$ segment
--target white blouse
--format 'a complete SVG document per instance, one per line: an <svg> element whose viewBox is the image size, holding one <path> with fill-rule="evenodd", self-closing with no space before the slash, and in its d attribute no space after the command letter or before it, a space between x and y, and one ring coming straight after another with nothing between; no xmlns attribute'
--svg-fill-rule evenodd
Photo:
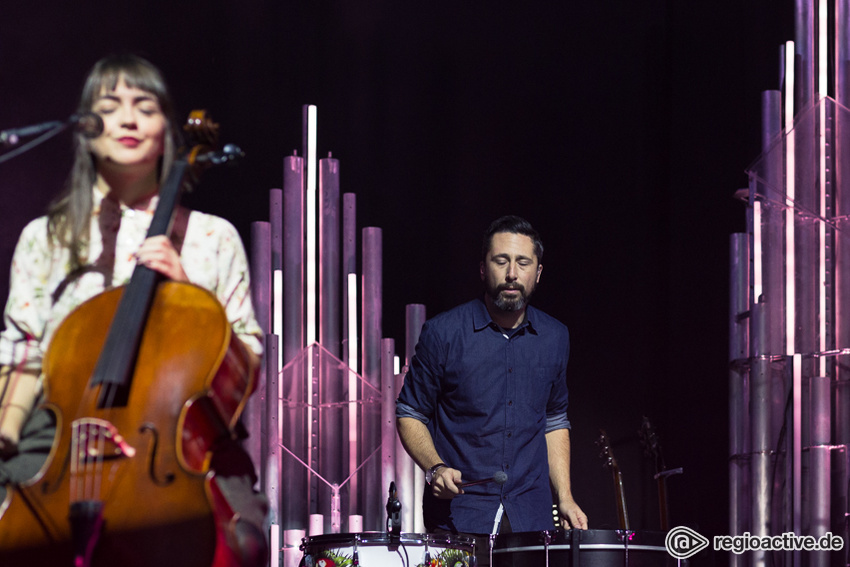
<svg viewBox="0 0 850 567"><path fill-rule="evenodd" d="M35 219L24 228L14 253L11 270L9 298L4 313L5 330L0 335L0 363L40 373L43 356L59 324L78 305L107 289L128 283L136 264L136 254L145 239L158 199L154 196L144 208L129 208L103 196L99 190L95 189L89 244L82 269L70 275L70 254L68 250L48 241L46 216ZM191 282L213 292L223 306L233 330L248 347L259 355L262 351L261 332L253 311L247 259L239 234L231 223L219 217L179 208L175 216L171 239L180 255L182 267Z"/></svg>

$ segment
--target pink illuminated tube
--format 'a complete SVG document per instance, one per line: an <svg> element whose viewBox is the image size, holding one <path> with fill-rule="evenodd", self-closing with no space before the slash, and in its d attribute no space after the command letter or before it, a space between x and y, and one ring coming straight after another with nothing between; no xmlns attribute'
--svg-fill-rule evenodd
<svg viewBox="0 0 850 567"><path fill-rule="evenodd" d="M317 288L316 290L317 270L317 200L316 196L317 176L316 144L317 136L317 110L315 105L308 105L307 110L307 149L306 212L306 345L309 349L317 340L316 322ZM312 354L309 362L306 366L307 378L306 376L308 411L307 422L308 456L307 463L313 463L315 446L314 437L314 398L315 394L313 386L315 369Z"/></svg>
<svg viewBox="0 0 850 567"><path fill-rule="evenodd" d="M828 0L820 0L818 16L819 20L818 78L818 92L821 99L826 97L828 86L827 80L828 66ZM820 218L825 219L826 213L827 184L828 180L826 159L827 153L826 130L826 104L820 104L820 123L819 142L820 164ZM826 301L826 285L821 285L819 289L819 350L823 353L826 349L827 324ZM819 223L819 282L826 282L826 226L823 220ZM826 357L819 357L819 370L820 376L826 376Z"/></svg>
<svg viewBox="0 0 850 567"><path fill-rule="evenodd" d="M350 272L347 276L348 316L348 327L347 331L348 339L348 363L350 370L348 377L349 458L348 469L349 474L353 475L358 466L358 378L357 374L358 368L358 344L357 331L358 327L357 310L357 283L358 275ZM356 478L352 480L352 492L356 491L357 480Z"/></svg>
<svg viewBox="0 0 850 567"><path fill-rule="evenodd" d="M316 340L317 336L316 325L316 316L317 290L316 286L317 274L317 253L316 249L317 233L317 198L316 194L317 180L317 161L316 157L317 137L317 109L315 105L309 105L307 111L307 157L306 204L306 235L307 239L306 262L307 271L306 278L307 302L306 325L306 346L312 345Z"/></svg>
<svg viewBox="0 0 850 567"><path fill-rule="evenodd" d="M795 309L796 305L795 280L795 159L796 146L793 133L794 97L795 77L794 72L795 50L793 41L787 41L785 55L785 125L786 151L786 199L785 220L786 240L785 264L786 340L786 355L793 355L795 348Z"/></svg>

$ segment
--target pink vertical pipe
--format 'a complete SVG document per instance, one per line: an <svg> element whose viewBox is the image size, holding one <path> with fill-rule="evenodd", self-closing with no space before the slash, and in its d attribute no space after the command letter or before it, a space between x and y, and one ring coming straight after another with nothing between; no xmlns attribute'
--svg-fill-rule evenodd
<svg viewBox="0 0 850 567"><path fill-rule="evenodd" d="M850 0L836 0L835 5L836 68L835 95L838 102L835 119L836 141L835 148L835 193L833 199L833 213L838 235L850 233L850 151L847 134L850 130L850 114L844 110L850 102ZM846 237L836 236L834 242L833 271L835 310L832 316L835 346L843 347L850 344L850 244ZM850 445L850 372L845 359L835 365L834 440L837 445ZM844 503L838 513L846 516L850 511L848 488L850 484L850 454L845 450L836 457L836 491L832 501ZM846 542L850 539L850 526L846 524L841 534Z"/></svg>
<svg viewBox="0 0 850 567"><path fill-rule="evenodd" d="M810 0L795 0L795 36L794 45L798 71L795 107L800 110L806 108L814 101L815 93L815 85L817 78L817 50L816 17L815 12L817 3Z"/></svg>
<svg viewBox="0 0 850 567"><path fill-rule="evenodd" d="M395 440L396 436L395 421L395 374L394 370L395 344L394 338L383 338L381 342L380 358L381 372L381 419L380 424L381 442L380 461L381 465L380 476L380 487L384 490L377 495L378 499L374 504L380 511L388 499L390 483L396 482L396 489L400 488L396 474L396 447ZM382 516L386 518L386 513Z"/></svg>
<svg viewBox="0 0 850 567"><path fill-rule="evenodd" d="M342 296L342 326L343 344L346 344L349 324L348 314L349 310L347 287L348 275L357 273L357 263L356 259L357 247L356 208L356 195L352 193L344 193L342 197L342 253L341 257L342 271L342 286L344 290ZM351 366L349 359L347 347L342 349L342 360Z"/></svg>
<svg viewBox="0 0 850 567"><path fill-rule="evenodd" d="M730 265L729 358L729 522L729 534L738 535L745 533L749 521L747 493L750 457L747 453L749 445L748 432L748 420L749 398L747 389L749 364L749 337L750 243L748 233L736 233L730 239ZM730 566L744 565L743 561L737 557L730 557Z"/></svg>
<svg viewBox="0 0 850 567"><path fill-rule="evenodd" d="M420 531L421 517L421 493L424 486L424 476L404 449L399 438L395 434L396 452L396 474L399 493L399 498L402 503L402 522L403 530L414 532ZM405 311L405 367L409 368L422 328L426 320L426 309L424 304L407 304ZM403 385L404 373L397 377L393 401L397 398Z"/></svg>
<svg viewBox="0 0 850 567"><path fill-rule="evenodd" d="M362 337L362 375L364 380L376 390L380 392L381 358L380 354L382 327L382 230L376 227L365 227L362 232L362 283L361 287ZM365 530L382 530L382 509L377 505L387 488L380 486L381 475L379 458L372 457L364 466L359 474L361 483L362 512ZM379 400L363 399L362 408L360 460L362 464L381 444L381 433L380 422L381 410Z"/></svg>
<svg viewBox="0 0 850 567"><path fill-rule="evenodd" d="M271 331L271 318L272 284L270 222L253 222L251 226L251 261L250 265L251 275L252 302L258 323L264 334L268 335ZM267 422L263 400L267 397L266 388L269 381L267 372L261 372L257 386L257 393L249 398L242 418L250 434L244 445L253 462L258 464L266 461L264 440L266 436L263 430ZM267 485L261 477L261 488L265 491ZM270 356L266 352L265 357Z"/></svg>
<svg viewBox="0 0 850 567"><path fill-rule="evenodd" d="M426 320L426 309L424 304L408 304L406 307L405 363L408 367L415 351L415 347L418 342L422 327Z"/></svg>
<svg viewBox="0 0 850 567"><path fill-rule="evenodd" d="M340 325L341 321L340 306L343 287L340 276L340 180L339 161L330 157L319 160L319 187L321 199L320 204L319 233L319 341L325 349L335 356L340 357ZM339 401L338 395L334 400Z"/></svg>
<svg viewBox="0 0 850 567"><path fill-rule="evenodd" d="M285 461L280 446L281 432L279 426L281 417L277 394L280 374L277 369L279 337L272 334L266 334L264 344L265 353L263 371L266 376L267 391L274 391L274 396L267 395L260 398L264 402L263 414L265 419L261 430L263 458L260 467L260 480L269 501L269 519L271 524L284 528L293 522L286 517L292 514L289 510L294 503L283 497L287 492L289 479L288 474L282 474Z"/></svg>
<svg viewBox="0 0 850 567"><path fill-rule="evenodd" d="M363 262L361 293L362 297L362 373L365 379L372 385L379 389L380 375L380 347L382 323L382 229L375 227L367 227L362 230Z"/></svg>
<svg viewBox="0 0 850 567"><path fill-rule="evenodd" d="M268 334L272 332L271 323L272 290L272 257L271 226L269 222L260 221L251 223L251 263L250 267L252 295L252 300L256 318L263 333Z"/></svg>
<svg viewBox="0 0 850 567"><path fill-rule="evenodd" d="M343 291L342 326L343 340L342 359L349 368L359 368L356 360L350 360L348 338L350 322L349 313L348 275L357 273L357 238L356 215L356 195L352 193L344 193L342 209L342 257ZM350 480L348 486L349 498L347 508L347 515L359 515L360 503L359 496L359 478L356 474ZM349 475L353 474L359 464L357 461L358 451L352 448L356 443L344 443L342 451L344 462L348 464L347 471ZM352 381L346 378L344 388L346 399L359 398L356 392L349 392L349 385ZM349 412L354 412L356 424L357 404L349 404ZM360 429L354 425L354 431Z"/></svg>
<svg viewBox="0 0 850 567"><path fill-rule="evenodd" d="M322 477L335 484L342 484L347 476L344 471L345 460L339 447L345 446L347 427L343 425L348 415L346 406L342 404L347 383L347 374L337 361L340 355L340 308L342 295L340 253L340 192L339 161L330 157L319 160L319 291L319 341L322 347L318 368L320 409L319 428L319 472ZM333 492L327 484L321 482L318 486L318 501L319 511L325 518L325 533L339 532L339 526L332 525Z"/></svg>
<svg viewBox="0 0 850 567"><path fill-rule="evenodd" d="M282 341L284 366L299 354L305 345L304 314L304 197L303 192L304 182L304 159L297 156L285 157L283 170L284 184L282 231L283 304L283 334Z"/></svg>
<svg viewBox="0 0 850 567"><path fill-rule="evenodd" d="M279 389L282 408L279 425L281 433L281 441L287 449L303 460L307 454L306 419L305 405L307 388L304 379L305 372L290 368L294 361L298 360L304 346L304 207L303 196L304 176L303 157L291 156L284 159L283 176L284 182L282 216L282 256L281 263L283 283L283 334L281 338L284 366L292 371L282 373L291 378L287 380L280 379ZM288 453L284 458L281 473L281 493L287 495L281 514L281 527L286 530L307 528L309 481L307 472L301 464Z"/></svg>

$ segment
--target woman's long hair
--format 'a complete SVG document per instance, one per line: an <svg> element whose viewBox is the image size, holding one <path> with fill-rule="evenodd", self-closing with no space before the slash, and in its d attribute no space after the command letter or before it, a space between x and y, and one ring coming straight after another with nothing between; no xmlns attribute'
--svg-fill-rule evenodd
<svg viewBox="0 0 850 567"><path fill-rule="evenodd" d="M88 139L79 131L74 137L74 162L64 190L48 207L48 235L50 243L69 248L71 259L71 271L78 269L85 263L88 244L89 229L93 205L92 192L97 176L94 159L89 147ZM175 126L173 105L164 78L155 66L143 58L129 54L107 56L97 62L87 76L77 109L78 113L91 112L95 101L103 90L113 91L122 77L128 87L139 89L155 95L166 121L163 146L164 150L160 165L160 184L164 181L173 162L179 138L179 131Z"/></svg>

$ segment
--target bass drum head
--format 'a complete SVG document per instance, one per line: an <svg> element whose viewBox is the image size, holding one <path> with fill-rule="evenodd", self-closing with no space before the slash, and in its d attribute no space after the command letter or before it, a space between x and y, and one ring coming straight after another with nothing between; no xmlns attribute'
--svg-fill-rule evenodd
<svg viewBox="0 0 850 567"><path fill-rule="evenodd" d="M666 549L664 541L667 533L650 531L630 531L627 538L626 532L619 530L555 530L542 532L527 532L499 535L494 539L492 567L538 567L543 565L577 567L662 567L674 566L676 562Z"/></svg>
<svg viewBox="0 0 850 567"><path fill-rule="evenodd" d="M365 567L425 566L430 567L474 567L474 542L472 538L445 534L421 534L403 533L394 541L386 532L365 532L359 533L330 534L303 538L301 548L303 555L299 567L351 567L355 565L354 559L356 553L358 565Z"/></svg>

